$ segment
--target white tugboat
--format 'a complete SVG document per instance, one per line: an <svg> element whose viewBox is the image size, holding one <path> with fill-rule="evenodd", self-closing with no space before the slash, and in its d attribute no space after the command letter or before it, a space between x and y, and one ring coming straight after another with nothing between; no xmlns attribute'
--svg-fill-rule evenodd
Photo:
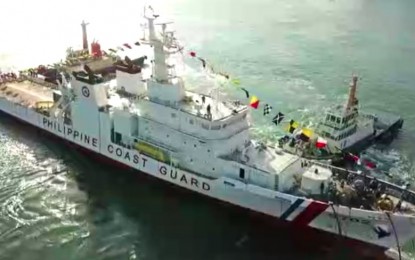
<svg viewBox="0 0 415 260"><path fill-rule="evenodd" d="M381 112L373 114L359 112L358 105L358 100L356 97L357 84L358 78L354 75L350 88L349 95L346 106L338 106L328 113L318 127L316 132L329 141L329 145L343 151L350 151L357 152L375 140L383 137L388 134L393 134L403 126L403 119L398 116Z"/></svg>
<svg viewBox="0 0 415 260"><path fill-rule="evenodd" d="M328 159L335 158L336 154L340 160L344 154L353 153L359 153L373 143L382 139L390 139L395 136L402 127L403 123L403 119L396 115L381 111L376 111L376 113L365 113L359 112L358 101L356 95L358 78L354 76L350 85L349 95L346 104L342 105L338 105L330 109L316 127L314 135L310 141L304 142L298 140L294 146L287 137L281 143L286 151L297 154L305 158L312 159ZM326 144L323 149L316 144L318 137L324 138Z"/></svg>
<svg viewBox="0 0 415 260"><path fill-rule="evenodd" d="M185 83L175 70L176 60L172 58L181 50L172 33L166 30L167 24L161 24L162 30L161 39L156 34L154 21L159 17L148 9L145 15L148 25L147 39L142 42L146 66L139 67L126 58L125 63L116 64L116 80L107 81L95 74L85 65L85 71L73 72L69 75L64 75L57 91L23 78L0 87L0 110L18 119L104 157L183 188L256 212L261 213L296 227L315 229L343 237L382 249L395 247L399 238L398 246L402 245L415 237L415 194L404 188L318 163L308 161L274 147L267 146L250 139L250 124L248 107L239 103L220 101L212 97L185 90Z"/></svg>

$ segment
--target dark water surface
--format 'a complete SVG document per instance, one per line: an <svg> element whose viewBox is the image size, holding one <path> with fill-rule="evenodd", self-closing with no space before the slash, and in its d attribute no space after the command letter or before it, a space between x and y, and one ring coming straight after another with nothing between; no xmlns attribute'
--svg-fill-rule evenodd
<svg viewBox="0 0 415 260"><path fill-rule="evenodd" d="M177 190L147 178L140 178L134 173L107 166L40 134L34 129L15 122L0 113L0 259L325 259L330 256L326 250L306 250L294 239L278 229L272 228L258 219L220 205L212 201ZM363 108L382 109L402 115L405 119L404 129L397 140L389 146L379 146L369 149L368 153L381 169L390 170L395 174L413 178L415 123L415 15L415 2L411 0L394 1L382 0L320 0L202 1L184 0L167 2L162 6L176 22L179 36L188 47L241 80L243 87L283 112L291 112L292 117L301 118L300 114L305 112L311 121L329 105L343 100L347 92L347 85L352 73L357 73L362 77L358 94ZM262 111L253 111L256 136L271 138L282 132L262 116ZM337 246L334 255L337 259L359 259L343 254L348 249ZM244 94L230 87L224 90L234 97L242 98ZM190 61L191 66L197 70L199 63ZM408 244L405 250L412 250Z"/></svg>

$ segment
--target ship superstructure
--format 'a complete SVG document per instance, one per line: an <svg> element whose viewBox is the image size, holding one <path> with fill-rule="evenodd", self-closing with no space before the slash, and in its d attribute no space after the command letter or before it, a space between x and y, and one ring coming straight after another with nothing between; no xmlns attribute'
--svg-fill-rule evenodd
<svg viewBox="0 0 415 260"><path fill-rule="evenodd" d="M393 228L399 236L401 243L411 240L415 233L415 194L408 190L382 181L373 185L371 190L365 188L365 183L371 181L371 177L351 175L347 171L308 161L277 148L263 144L251 139L248 107L237 102L219 100L211 96L186 90L186 84L176 69L178 56L183 48L176 40L173 32L167 30L167 23L155 24L158 17L152 10L146 10L147 28L147 38L142 41L143 54L141 66L135 64L127 57L115 63L116 79L110 80L96 74L86 65L82 71L75 71L63 75L58 90L48 89L22 79L0 87L0 110L91 151L158 178L211 197L301 226L314 228L336 234L341 230L348 230L344 236L386 248L395 246L396 240L391 234ZM390 213L386 214L378 208L378 198L374 194L381 189L389 198L382 209ZM376 228L379 224L387 230L389 235L379 237ZM392 213L399 204L399 213ZM156 31L156 26L161 26L161 33ZM338 201L330 205L329 201Z"/></svg>

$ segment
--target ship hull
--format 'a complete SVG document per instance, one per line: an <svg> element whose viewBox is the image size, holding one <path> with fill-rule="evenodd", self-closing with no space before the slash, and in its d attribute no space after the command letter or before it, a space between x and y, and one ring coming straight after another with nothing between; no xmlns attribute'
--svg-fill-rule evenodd
<svg viewBox="0 0 415 260"><path fill-rule="evenodd" d="M289 226L298 230L307 230L314 233L340 237L348 241L358 241L357 244L371 244L370 248L384 249L395 246L396 242L390 230L387 235L380 237L374 228L378 225L389 226L388 220L377 212L371 212L367 213L342 206L335 206L331 207L327 204L278 192L227 178L212 179L178 169L170 165L155 160L130 149L105 141L105 138L86 138L81 131L61 125L58 121L52 122L53 120L26 107L11 102L6 99L0 99L0 110L21 121L30 124L38 129L60 138L71 144L97 156L119 166L131 168L174 185L240 208L254 212L271 220L275 223L290 224ZM395 224L401 243L408 241L415 231L415 219L398 218ZM340 232L342 236L337 236Z"/></svg>
<svg viewBox="0 0 415 260"><path fill-rule="evenodd" d="M346 153L350 152L351 153L359 153L369 147L375 143L385 142L389 142L393 140L397 135L403 124L403 119L400 119L396 121L386 129L375 135L369 135L353 144L353 145L344 149L345 154Z"/></svg>
<svg viewBox="0 0 415 260"><path fill-rule="evenodd" d="M278 236L289 239L297 245L296 247L309 253L319 252L323 252L327 254L337 254L340 250L344 257L344 253L368 257L384 257L385 248L379 246L373 245L357 240L332 234L307 226L304 227L292 225L289 221L285 221L253 210L247 209L225 201L198 193L192 192L176 185L166 182L158 182L163 184L166 189L171 189L185 196L193 196L199 199L214 203L218 206L235 214L255 221L256 227L262 230L266 229L270 233L278 231ZM157 178L135 169L124 164L78 145L65 139L56 136L47 131L34 126L19 118L17 118L0 110L0 118L7 117L19 123L28 127L27 131L31 131L35 130L39 134L52 141L58 142L84 155L90 159L118 169L129 171L129 173L138 173L136 178L147 181L158 181ZM348 252L343 252L346 247Z"/></svg>

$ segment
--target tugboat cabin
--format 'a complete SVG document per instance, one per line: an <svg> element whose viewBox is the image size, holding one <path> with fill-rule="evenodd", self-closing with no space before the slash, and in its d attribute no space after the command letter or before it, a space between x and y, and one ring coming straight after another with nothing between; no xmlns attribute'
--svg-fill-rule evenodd
<svg viewBox="0 0 415 260"><path fill-rule="evenodd" d="M328 147L343 150L350 147L368 136L371 136L374 130L370 119L365 117L359 117L358 106L358 101L356 97L357 77L353 77L353 80L350 86L349 96L345 106L339 105L325 115L325 117L318 127L317 131L320 135L328 140Z"/></svg>

